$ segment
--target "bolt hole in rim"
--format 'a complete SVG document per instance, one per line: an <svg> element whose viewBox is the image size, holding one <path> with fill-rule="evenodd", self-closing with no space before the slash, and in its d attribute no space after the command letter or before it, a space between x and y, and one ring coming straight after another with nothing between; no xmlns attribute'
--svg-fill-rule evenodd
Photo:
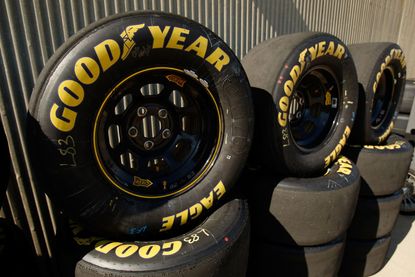
<svg viewBox="0 0 415 277"><path fill-rule="evenodd" d="M315 66L310 69L303 75L294 88L292 100L290 102L288 117L291 135L296 146L305 152L311 152L324 146L331 137L333 132L336 127L336 122L341 106L339 98L340 94L340 86L334 73L329 68L322 66Z"/></svg>
<svg viewBox="0 0 415 277"><path fill-rule="evenodd" d="M223 127L222 113L211 91L194 78L175 68L161 67L143 70L129 76L119 83L108 95L101 106L95 121L93 137L94 153L100 169L106 178L119 189L133 196L144 198L161 198L178 194L194 186L207 173L217 156L222 141Z"/></svg>
<svg viewBox="0 0 415 277"><path fill-rule="evenodd" d="M396 82L394 78L394 74L392 68L386 67L383 71L379 80L373 99L371 112L371 127L376 129L382 126L387 121L391 118L390 112L393 106L393 100L396 89Z"/></svg>

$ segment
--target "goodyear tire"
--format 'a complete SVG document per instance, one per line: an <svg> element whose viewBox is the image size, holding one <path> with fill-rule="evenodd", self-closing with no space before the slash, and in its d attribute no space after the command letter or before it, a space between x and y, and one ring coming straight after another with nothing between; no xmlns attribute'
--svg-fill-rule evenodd
<svg viewBox="0 0 415 277"><path fill-rule="evenodd" d="M334 162L344 145L351 131L358 98L357 77L353 61L347 48L339 39L331 35L322 33L298 33L283 36L267 41L253 48L243 59L242 63L247 73L252 87L258 88L269 93L269 97L260 93L255 93L256 135L255 151L259 153L261 163L280 174L301 177L320 174Z"/></svg>
<svg viewBox="0 0 415 277"><path fill-rule="evenodd" d="M306 247L299 247L265 243L253 243L249 264L248 273L247 277L264 276L298 276L321 277L333 277L337 276L342 260L345 242L343 238L323 245Z"/></svg>
<svg viewBox="0 0 415 277"><path fill-rule="evenodd" d="M339 276L343 277L356 276L369 276L374 274L382 269L386 262L386 257L392 237L388 236L379 239L362 241L356 240L347 240L344 254L342 264L340 269Z"/></svg>
<svg viewBox="0 0 415 277"><path fill-rule="evenodd" d="M389 196L379 197L370 198L372 197L360 197L356 209L352 222L348 231L348 238L360 240L373 239L380 238L390 234L394 227L399 214L400 207L403 197L403 191L400 190Z"/></svg>
<svg viewBox="0 0 415 277"><path fill-rule="evenodd" d="M10 175L10 159L8 146L2 123L0 121L0 154L1 152L0 161L0 207L1 207L4 199Z"/></svg>
<svg viewBox="0 0 415 277"><path fill-rule="evenodd" d="M401 189L405 183L406 178L412 158L413 148L407 140L397 135L391 135L387 140L386 145L365 145L363 148L359 147L349 147L344 154L355 163L360 172L361 178L361 188L360 195L365 196L383 196L392 194Z"/></svg>
<svg viewBox="0 0 415 277"><path fill-rule="evenodd" d="M248 259L249 241L249 226L248 209L246 201L240 200L233 200L221 207L196 228L187 233L169 239L158 241L127 241L121 242L104 240L104 239L90 236L76 225L72 226L74 236L63 243L70 243L70 247L59 249L66 260L70 253L76 253L76 262L75 276L80 277L103 276L155 276L236 276L245 276ZM71 270L66 268L66 272L73 276L74 264Z"/></svg>
<svg viewBox="0 0 415 277"><path fill-rule="evenodd" d="M262 172L257 173L247 178L249 187L249 198L252 216L252 232L255 236L269 242L305 246L324 244L336 239L345 233L351 222L354 212L359 191L359 174L357 168L347 158L342 157L330 168L325 176L314 178L291 178L279 179Z"/></svg>
<svg viewBox="0 0 415 277"><path fill-rule="evenodd" d="M253 117L249 83L238 59L220 38L203 26L183 17L156 12L134 12L106 18L91 25L74 36L56 52L39 77L31 99L29 121L33 159L38 179L57 205L84 224L102 234L149 237L172 235L182 229L196 224L219 206L223 196L228 194L245 162L250 146Z"/></svg>
<svg viewBox="0 0 415 277"><path fill-rule="evenodd" d="M399 45L392 43L364 43L360 44L349 45L349 49L354 58L359 80L359 104L355 122L354 131L351 138L351 143L360 145L369 144L376 145L385 141L392 130L393 126L393 121L397 115L397 111L404 87L406 75L406 66L405 57Z"/></svg>

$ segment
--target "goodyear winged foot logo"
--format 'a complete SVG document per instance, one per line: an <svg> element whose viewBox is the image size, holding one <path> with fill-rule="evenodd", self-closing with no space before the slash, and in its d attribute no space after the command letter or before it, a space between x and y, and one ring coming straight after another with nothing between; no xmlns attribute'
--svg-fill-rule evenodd
<svg viewBox="0 0 415 277"><path fill-rule="evenodd" d="M91 50L91 55L78 57L74 64L73 71L76 76L63 74L59 77L60 81L56 88L56 93L52 100L49 115L50 121L55 128L62 132L70 132L75 128L79 110L84 100L88 95L87 91L90 86L101 79L104 74L121 60L126 60L136 44L137 39L134 40L138 32L146 30L148 35L149 41L142 41L147 46L151 45L151 49L172 49L189 53L204 60L220 73L231 61L231 57L217 43L211 45L208 38L192 30L175 26L162 26L156 25L148 26L144 23L126 26L121 33L116 35L123 40L122 44L111 37L97 43ZM184 84L180 78L170 76L171 81L177 83L179 86Z"/></svg>
<svg viewBox="0 0 415 277"><path fill-rule="evenodd" d="M127 27L126 28L120 35L123 39L124 41L123 52L121 58L123 60L125 60L128 56L131 51L134 47L136 43L135 43L133 39L135 35L135 34L138 30L143 28L146 25L144 24L140 24L138 25L131 25Z"/></svg>

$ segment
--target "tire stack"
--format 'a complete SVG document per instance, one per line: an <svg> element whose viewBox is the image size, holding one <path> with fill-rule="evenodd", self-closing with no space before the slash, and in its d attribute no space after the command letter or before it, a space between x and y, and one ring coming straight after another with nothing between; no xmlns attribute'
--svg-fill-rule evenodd
<svg viewBox="0 0 415 277"><path fill-rule="evenodd" d="M369 276L379 271L386 262L386 256L391 240L390 236L396 222L402 200L403 193L402 188L405 182L412 157L413 148L407 140L397 135L390 135L405 81L405 63L402 51L398 45L390 43L351 44L349 48L354 58L359 78L359 107L351 139L351 145L347 149L345 153L358 167L361 177L361 187L356 211L347 235L346 249L339 276Z"/></svg>
<svg viewBox="0 0 415 277"><path fill-rule="evenodd" d="M360 175L354 163L340 154L350 134L357 106L358 92L356 71L348 48L336 37L323 33L299 33L280 37L265 42L252 49L242 61L252 86L255 111L255 131L249 166L242 178L246 195L251 208L252 222L251 246L248 276L337 276L341 263L345 244L346 232L350 225L356 205L359 189Z"/></svg>
<svg viewBox="0 0 415 277"><path fill-rule="evenodd" d="M246 201L236 198L233 188L248 156L253 132L253 108L248 80L240 63L232 51L217 35L198 23L176 15L149 11L115 15L101 20L80 31L59 48L42 71L33 90L28 117L28 133L31 139L29 147L37 181L63 215L63 227L58 232L58 261L62 276L243 276L246 272L250 232L249 213ZM75 222L65 229L65 218L72 218Z"/></svg>

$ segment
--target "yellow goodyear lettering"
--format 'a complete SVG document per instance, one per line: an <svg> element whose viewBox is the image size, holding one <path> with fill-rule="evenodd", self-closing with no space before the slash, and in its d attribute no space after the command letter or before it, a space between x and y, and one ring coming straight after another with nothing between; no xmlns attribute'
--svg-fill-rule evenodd
<svg viewBox="0 0 415 277"><path fill-rule="evenodd" d="M367 149L385 150L390 150L401 149L403 144L405 144L405 142L403 141L396 141L395 143L388 145L365 145L364 148Z"/></svg>
<svg viewBox="0 0 415 277"><path fill-rule="evenodd" d="M117 247L115 251L116 256L120 258L126 258L132 255L137 251L139 247L137 245L133 244L122 244Z"/></svg>
<svg viewBox="0 0 415 277"><path fill-rule="evenodd" d="M63 132L70 132L75 126L78 113L74 108L79 106L83 102L85 93L83 85L92 85L102 76L101 71L106 72L119 61L127 58L136 44L134 39L140 29L148 29L153 40L152 45L152 49L167 48L193 53L212 65L218 72L222 71L224 67L230 63L230 57L224 50L219 47L209 49L209 42L207 38L203 36L199 36L193 41L187 41L191 31L184 28L168 26L147 26L144 24L128 25L120 35L123 40L121 47L116 40L111 39L107 39L99 43L93 47L96 57L81 57L75 62L73 70L77 80L65 80L60 83L58 87L58 95L60 100L52 104L49 114L51 122L56 129ZM293 74L299 74L302 72L297 72L295 67ZM301 70L304 64L301 64Z"/></svg>
<svg viewBox="0 0 415 277"><path fill-rule="evenodd" d="M349 127L350 126L346 126L345 130L339 142L336 146L334 150L324 159L325 165L325 167L328 167L337 157L340 153L342 149L345 145L348 137L349 137L351 130Z"/></svg>
<svg viewBox="0 0 415 277"><path fill-rule="evenodd" d="M289 78L285 81L283 85L283 89L284 95L280 99L278 103L279 110L277 118L278 122L281 127L285 127L287 125L288 117L288 113L290 102L289 96L290 97L299 78L303 72L306 64L305 58L308 53L311 61L312 61L319 57L323 56L328 55L341 59L344 57L345 52L345 48L344 46L333 41L320 41L314 45L301 51L298 58L298 64L296 64L290 69L289 74Z"/></svg>
<svg viewBox="0 0 415 277"><path fill-rule="evenodd" d="M172 255L176 253L180 250L182 246L182 242L180 241L170 241L172 242L167 242L163 243L162 249L163 249L162 255L165 256L167 256Z"/></svg>
<svg viewBox="0 0 415 277"><path fill-rule="evenodd" d="M100 74L100 68L97 62L93 59L89 57L81 57L83 58L78 59L76 63L75 64L74 70L76 77L77 75L78 80L84 84L89 85L95 82L98 78Z"/></svg>
<svg viewBox="0 0 415 277"><path fill-rule="evenodd" d="M122 243L121 242L117 242L107 241L104 240L97 243L95 247L95 250L101 253L106 254L120 245L122 245Z"/></svg>
<svg viewBox="0 0 415 277"><path fill-rule="evenodd" d="M119 59L121 54L119 45L116 41L111 39L108 39L94 47L96 53L99 61L101 65L103 72L104 72L114 65Z"/></svg>
<svg viewBox="0 0 415 277"><path fill-rule="evenodd" d="M373 93L376 93L377 87L380 79L384 70L389 64L392 60L398 60L403 68L405 68L406 64L405 55L404 55L402 50L393 48L390 52L385 58L380 67L380 69L376 76L375 80L372 87Z"/></svg>
<svg viewBox="0 0 415 277"><path fill-rule="evenodd" d="M161 248L160 245L154 244L149 244L151 245L146 245L141 247L138 252L140 257L145 259L149 259L154 257L159 253Z"/></svg>
<svg viewBox="0 0 415 277"><path fill-rule="evenodd" d="M184 47L183 43L186 39L187 38L183 35L186 35L190 33L190 31L186 29L177 27L174 27L171 35L166 47L167 48L177 49L182 50Z"/></svg>
<svg viewBox="0 0 415 277"><path fill-rule="evenodd" d="M194 51L199 57L204 58L206 54L208 46L208 41L205 37L201 36L200 36L184 50L188 52L193 51Z"/></svg>
<svg viewBox="0 0 415 277"><path fill-rule="evenodd" d="M340 157L336 163L339 165L337 172L338 173L346 175L350 175L352 171L353 166L350 160L343 156L341 157Z"/></svg>
<svg viewBox="0 0 415 277"><path fill-rule="evenodd" d="M164 43L167 35L171 27L169 26L165 26L163 30L158 26L149 26L148 28L153 38L153 49L162 48L164 47Z"/></svg>
<svg viewBox="0 0 415 277"><path fill-rule="evenodd" d="M114 250L115 255L119 258L126 258L130 257L136 253L138 253L138 256L144 259L149 259L153 258L159 254L163 256L169 256L173 255L177 253L181 250L182 246L182 241L169 241L165 242L161 245L157 244L149 244L141 246L135 244L118 242L103 240L96 244L95 250L103 254L107 254Z"/></svg>
<svg viewBox="0 0 415 277"><path fill-rule="evenodd" d="M189 208L182 211L174 215L167 216L162 219L162 225L159 231L162 232L167 231L173 228L177 218L177 223L180 225L184 225L191 220L193 220L202 214L204 210L208 210L213 206L214 202L222 198L226 194L226 190L225 186L222 181L219 181L213 189L209 193L206 197L204 197L199 201L193 205Z"/></svg>
<svg viewBox="0 0 415 277"><path fill-rule="evenodd" d="M392 121L389 126L381 136L380 136L378 140L379 142L380 143L387 139L387 138L392 131L392 130L394 126L394 125L393 121Z"/></svg>

